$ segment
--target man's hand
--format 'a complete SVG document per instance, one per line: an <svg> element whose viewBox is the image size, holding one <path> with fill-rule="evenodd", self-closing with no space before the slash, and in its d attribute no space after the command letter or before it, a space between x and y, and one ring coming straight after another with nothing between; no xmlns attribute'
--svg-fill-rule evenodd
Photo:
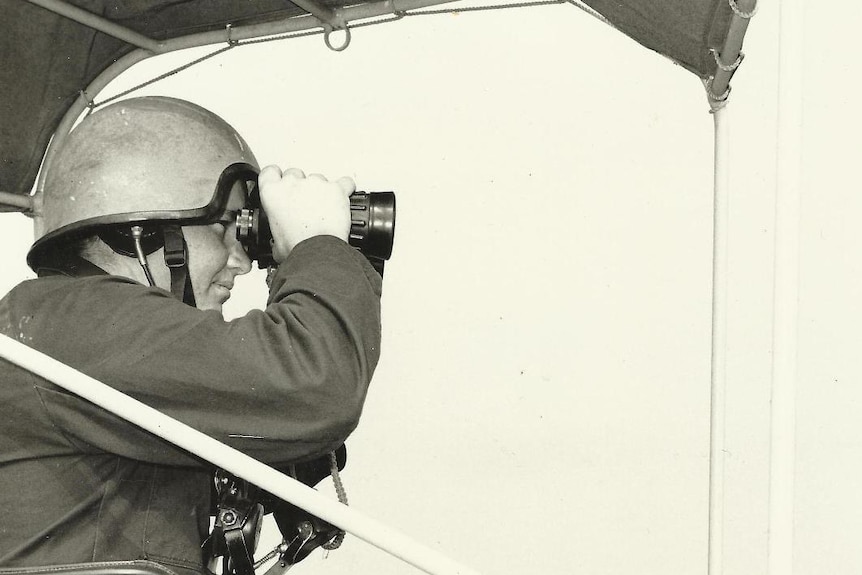
<svg viewBox="0 0 862 575"><path fill-rule="evenodd" d="M313 173L307 177L300 169L289 169L282 172L278 166L271 165L264 168L259 174L260 198L269 220L274 242L273 257L280 264L295 246L304 240L317 235L331 235L347 241L350 229L350 206L349 197L355 190L355 183L350 177L343 177L332 183L321 175Z"/></svg>

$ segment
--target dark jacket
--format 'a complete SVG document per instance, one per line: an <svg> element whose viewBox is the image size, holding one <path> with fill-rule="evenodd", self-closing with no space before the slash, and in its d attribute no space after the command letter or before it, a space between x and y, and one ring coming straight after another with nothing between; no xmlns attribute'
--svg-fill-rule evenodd
<svg viewBox="0 0 862 575"><path fill-rule="evenodd" d="M226 323L217 312L192 309L161 289L142 286L128 279L102 274L80 278L57 276L22 282L0 302L0 329L5 333L207 434L268 463L278 465L315 458L339 446L356 426L379 353L381 279L364 258L346 243L326 235L301 242L273 277L267 308ZM0 359L0 507L7 517L0 525L0 567L140 559L154 560L180 572L202 570L201 544L208 530L212 468L207 463L30 373Z"/></svg>

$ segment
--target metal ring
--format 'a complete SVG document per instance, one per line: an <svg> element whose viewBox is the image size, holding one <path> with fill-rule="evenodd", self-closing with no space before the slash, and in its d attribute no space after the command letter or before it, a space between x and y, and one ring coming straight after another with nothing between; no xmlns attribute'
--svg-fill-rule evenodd
<svg viewBox="0 0 862 575"><path fill-rule="evenodd" d="M327 26L324 33L324 41L327 47L332 50L338 52L345 50L349 46L351 39L351 32L346 23L341 27L336 28L332 26ZM338 46L333 46L330 40L330 35L335 30L343 30L345 34L344 42Z"/></svg>

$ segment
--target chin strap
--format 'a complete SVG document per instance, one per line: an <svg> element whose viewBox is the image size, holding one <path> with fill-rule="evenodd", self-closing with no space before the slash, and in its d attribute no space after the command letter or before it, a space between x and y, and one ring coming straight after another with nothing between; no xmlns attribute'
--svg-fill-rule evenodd
<svg viewBox="0 0 862 575"><path fill-rule="evenodd" d="M194 295L188 271L188 253L181 227L169 225L163 227L164 249L164 260L170 271L171 279L171 292L176 298L193 307L196 306Z"/></svg>
<svg viewBox="0 0 862 575"><path fill-rule="evenodd" d="M170 292L179 300L191 306L196 307L188 266L188 252L181 225L159 225L132 225L128 232L123 227L107 227L98 233L100 239L108 245L112 250L121 255L136 258L143 271L150 286L155 286L155 282L147 261L147 256L152 254L160 248L164 247L164 260L170 271L171 281Z"/></svg>

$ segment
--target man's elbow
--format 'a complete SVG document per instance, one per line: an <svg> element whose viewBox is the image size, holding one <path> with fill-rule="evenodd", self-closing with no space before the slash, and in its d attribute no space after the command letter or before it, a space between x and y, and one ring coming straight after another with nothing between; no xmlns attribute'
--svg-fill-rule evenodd
<svg viewBox="0 0 862 575"><path fill-rule="evenodd" d="M334 377L332 373L323 384L321 400L315 403L312 408L317 412L318 421L324 423L334 434L345 437L357 427L364 407L368 386L366 378L355 376L351 377L346 374L340 374Z"/></svg>

